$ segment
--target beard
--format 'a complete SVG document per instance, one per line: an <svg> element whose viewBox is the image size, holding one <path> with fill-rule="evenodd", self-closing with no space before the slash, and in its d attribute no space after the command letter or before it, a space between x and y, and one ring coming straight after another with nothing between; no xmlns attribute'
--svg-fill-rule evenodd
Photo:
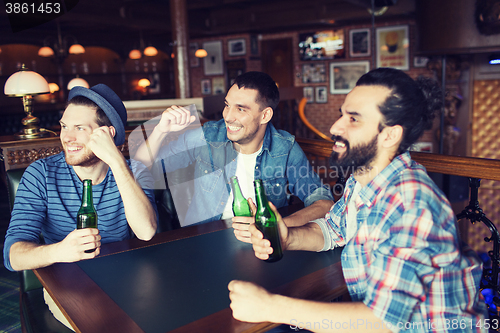
<svg viewBox="0 0 500 333"><path fill-rule="evenodd" d="M331 155L329 159L330 168L337 171L341 171L338 175L346 175L350 173L363 172L369 170L372 162L375 158L377 154L377 145L378 133L372 140L367 143L356 146L351 148L348 141L339 136L332 136L332 140L344 143L346 147L346 150L342 158L339 153L334 151Z"/></svg>
<svg viewBox="0 0 500 333"><path fill-rule="evenodd" d="M68 156L65 149L65 159L67 164L72 166L76 166L87 167L92 166L98 163L101 160L92 152L87 152L83 155L78 157Z"/></svg>

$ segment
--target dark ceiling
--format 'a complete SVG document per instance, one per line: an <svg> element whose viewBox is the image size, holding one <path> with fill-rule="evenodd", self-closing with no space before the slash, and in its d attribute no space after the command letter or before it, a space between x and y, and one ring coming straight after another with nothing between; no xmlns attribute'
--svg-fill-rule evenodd
<svg viewBox="0 0 500 333"><path fill-rule="evenodd" d="M57 37L57 20L63 36L72 35L84 46L105 46L125 56L132 47L138 47L141 33L145 44L151 44L168 53L172 40L172 27L169 0L65 0L66 3L72 2L75 6L59 18L32 28L13 33L8 17L3 10L0 15L0 45L16 43L41 45L48 36ZM367 9L371 7L371 0L195 0L186 0L188 16L189 33L190 39L241 33L261 33L334 27L350 24L366 24L371 22L371 16ZM374 0L377 5L390 4L386 12L375 20L388 21L415 17L415 0Z"/></svg>

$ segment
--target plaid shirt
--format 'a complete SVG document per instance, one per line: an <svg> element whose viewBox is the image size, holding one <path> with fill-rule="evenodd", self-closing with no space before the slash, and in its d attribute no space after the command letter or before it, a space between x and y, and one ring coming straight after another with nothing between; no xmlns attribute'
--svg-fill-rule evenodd
<svg viewBox="0 0 500 333"><path fill-rule="evenodd" d="M348 289L353 301L362 301L393 331L425 332L429 331L452 332L469 332L484 331L484 327L487 310L479 290L482 266L471 248L461 248L454 214L446 198L429 177L422 166L411 160L408 152L397 157L366 186L362 188L356 201L357 213L357 233L345 244L347 204L356 182L353 177L349 177L343 197L335 204L326 216L326 225L322 226L329 247L345 246L342 255L342 267Z"/></svg>

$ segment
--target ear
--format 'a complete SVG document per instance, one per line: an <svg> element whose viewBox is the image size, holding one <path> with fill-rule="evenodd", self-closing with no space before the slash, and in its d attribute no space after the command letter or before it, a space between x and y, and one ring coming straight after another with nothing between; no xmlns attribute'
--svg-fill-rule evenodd
<svg viewBox="0 0 500 333"><path fill-rule="evenodd" d="M261 124L266 124L272 119L273 113L273 109L270 107L266 107L261 113Z"/></svg>
<svg viewBox="0 0 500 333"><path fill-rule="evenodd" d="M389 149L393 149L397 150L402 140L403 134L403 130L402 126L398 125L393 125L395 126L388 126L384 128L380 134L381 142L382 147Z"/></svg>
<svg viewBox="0 0 500 333"><path fill-rule="evenodd" d="M116 130L114 126L109 126L110 132L113 138L114 138L116 134Z"/></svg>

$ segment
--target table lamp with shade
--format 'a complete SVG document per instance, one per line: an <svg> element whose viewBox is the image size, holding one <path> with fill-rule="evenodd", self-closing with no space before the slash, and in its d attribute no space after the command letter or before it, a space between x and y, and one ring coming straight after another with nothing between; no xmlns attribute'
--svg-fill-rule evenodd
<svg viewBox="0 0 500 333"><path fill-rule="evenodd" d="M4 87L4 94L10 97L22 97L23 99L24 112L26 113L26 117L22 119L23 128L20 133L16 134L15 136L20 139L31 139L51 136L47 130L39 128L39 119L32 115L33 111L33 96L35 95L46 94L50 92L49 86L46 80L39 74L33 71L28 70L23 63L21 70L11 75L7 80Z"/></svg>

